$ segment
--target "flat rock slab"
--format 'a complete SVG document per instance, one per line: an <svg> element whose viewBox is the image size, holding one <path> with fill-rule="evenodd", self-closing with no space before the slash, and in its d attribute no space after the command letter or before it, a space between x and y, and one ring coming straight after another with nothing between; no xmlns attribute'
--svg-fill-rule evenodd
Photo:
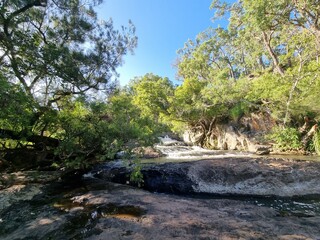
<svg viewBox="0 0 320 240"><path fill-rule="evenodd" d="M277 196L286 197L312 195L320 195L320 162L314 161L296 160L292 160L280 158L245 158L227 158L186 162L142 165L142 169L144 184L144 188L151 191L186 194L199 193L203 193L223 195L243 195L266 196ZM124 183L128 182L131 169L120 162L116 164L110 163L103 166L102 169L93 172L96 177L120 183Z"/></svg>
<svg viewBox="0 0 320 240"><path fill-rule="evenodd" d="M183 240L192 239L302 239L320 239L320 216L306 217L301 217L290 215L284 215L271 208L257 206L243 201L223 199L199 199L163 194L155 194L128 186L96 180L90 180L85 182L83 186L63 193L63 198L57 198L53 195L47 196L42 194L30 201L21 202L0 212L0 238L4 240L25 239L135 239L158 239L179 239ZM48 198L54 199L51 203L47 202Z"/></svg>

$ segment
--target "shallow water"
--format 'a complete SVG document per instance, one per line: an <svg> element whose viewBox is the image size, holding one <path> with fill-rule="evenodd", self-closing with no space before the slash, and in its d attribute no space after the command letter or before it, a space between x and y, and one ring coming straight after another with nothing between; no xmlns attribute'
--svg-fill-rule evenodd
<svg viewBox="0 0 320 240"><path fill-rule="evenodd" d="M144 159L140 161L143 163L155 163L178 162L183 162L192 161L205 160L217 158L240 157L255 157L255 155L251 153L247 152L233 151L227 150L229 151L219 150L210 150L206 149L196 146L167 146L155 145L156 149L162 152L166 157L162 157L153 159Z"/></svg>
<svg viewBox="0 0 320 240"><path fill-rule="evenodd" d="M279 215L280 216L284 217L285 216L308 217L320 216L320 197L302 198L279 198L269 197L271 198L250 199L246 202L251 203L260 206L269 207L274 209L278 211Z"/></svg>
<svg viewBox="0 0 320 240"><path fill-rule="evenodd" d="M223 150L211 150L202 148L198 146L185 146L184 143L167 137L163 138L159 138L162 144L155 145L155 148L163 153L166 156L162 157L153 159L142 159L141 162L144 163L156 163L179 162L185 162L203 160L213 159L220 158L227 158L231 157L235 158L240 157L248 157L253 158L262 157L285 158L296 160L315 161L320 161L320 156L313 155L283 154L257 155L253 153L243 151Z"/></svg>
<svg viewBox="0 0 320 240"><path fill-rule="evenodd" d="M141 163L152 163L157 164L173 162L187 162L212 159L231 158L240 158L244 157L255 158L260 157L262 158L267 156L252 154L254 153L226 150L210 150L195 146L185 146L180 142L167 137L159 139L163 142L163 145L156 145L155 148L159 150L167 156L154 159L145 159L141 160ZM237 197L228 196L227 199L235 199L260 206L273 208L279 212L279 216L292 216L305 217L320 216L320 192L318 196L311 196L295 198L263 197L253 197L247 196L243 197L235 196ZM294 160L311 161L320 161L320 156L299 155L287 154L271 154L266 157L279 158L286 158ZM221 196L210 195L206 195L205 198L221 198ZM203 195L191 196L196 197L203 198Z"/></svg>

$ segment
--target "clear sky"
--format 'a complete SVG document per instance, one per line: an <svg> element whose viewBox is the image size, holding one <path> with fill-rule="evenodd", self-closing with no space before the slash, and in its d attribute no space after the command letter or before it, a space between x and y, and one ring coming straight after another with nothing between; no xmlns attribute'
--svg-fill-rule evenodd
<svg viewBox="0 0 320 240"><path fill-rule="evenodd" d="M120 85L126 85L128 81L136 76L142 76L147 73L152 73L164 77L168 77L171 81L175 80L175 70L173 65L177 57L176 51L181 48L188 39L195 39L196 35L210 26L216 27L217 23L213 24L211 20L214 13L208 9L212 0L104 0L104 3L97 9L99 18L106 19L112 18L114 22L115 27L119 28L122 25L127 26L129 18L136 27L136 34L138 37L138 46L135 50L135 55L128 55L124 58L125 62L118 70L120 74Z"/></svg>

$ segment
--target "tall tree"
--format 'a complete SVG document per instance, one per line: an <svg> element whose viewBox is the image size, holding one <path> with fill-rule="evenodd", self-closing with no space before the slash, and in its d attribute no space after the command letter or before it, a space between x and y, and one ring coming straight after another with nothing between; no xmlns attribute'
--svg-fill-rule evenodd
<svg viewBox="0 0 320 240"><path fill-rule="evenodd" d="M122 62L122 58L128 51L132 51L136 45L137 39L134 34L135 28L130 22L129 27L119 31L114 29L112 20L100 22L94 8L103 1L99 0L88 1L84 0L5 0L0 2L0 70L2 77L11 85L17 85L34 103L33 110L36 114L35 121L48 109L64 97L79 94L84 94L91 90L99 90L108 91L113 83L112 79L117 76L116 69Z"/></svg>
<svg viewBox="0 0 320 240"><path fill-rule="evenodd" d="M156 122L157 121L160 120L161 116L169 114L168 111L170 105L169 98L173 95L174 87L171 81L166 77L161 77L150 73L140 77L138 77L132 80L130 84L133 96L133 102L138 108L142 110L142 115L152 116Z"/></svg>
<svg viewBox="0 0 320 240"><path fill-rule="evenodd" d="M122 32L115 30L111 21L99 21L93 7L102 1L98 1L70 0L72 1L34 0L12 0L0 2L0 50L1 71L10 82L20 84L25 92L37 100L43 105L49 105L59 99L62 95L77 94L83 93L91 89L106 89L116 69L121 63L122 56L133 49L136 45L136 38L132 24Z"/></svg>

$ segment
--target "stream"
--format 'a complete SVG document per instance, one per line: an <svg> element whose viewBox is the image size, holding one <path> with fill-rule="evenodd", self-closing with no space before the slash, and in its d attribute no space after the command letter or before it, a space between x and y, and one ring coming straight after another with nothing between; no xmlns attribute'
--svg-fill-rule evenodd
<svg viewBox="0 0 320 240"><path fill-rule="evenodd" d="M147 191L129 186L127 182L127 172L122 171L135 162L120 159L98 166L90 172L53 180L47 183L38 183L32 180L28 183L22 183L0 191L0 239L6 240L23 239L191 239L320 239L320 193L300 196L283 197L269 195L261 196L247 194L218 194L210 192L210 185L206 186L205 191L194 191L199 188L177 188L181 192L177 194L159 186L183 182L189 185L190 179L184 179L185 175L180 173L188 173L192 170L206 169L206 165L202 168L193 168L199 164L216 163L229 163L236 167L247 161L260 165L267 161L264 157L245 152L208 150L197 147L186 146L175 140L164 138L161 145L155 147L167 156L159 158L139 160L144 174L161 172L168 174L151 181L145 178L144 187ZM307 169L315 162L319 161L318 157L298 156L289 156L292 160L291 165L309 162ZM119 174L115 181L110 182L109 169L117 171L110 174ZM176 170L179 170L179 179L175 179ZM198 177L192 176L192 180L199 181ZM284 156L271 156L276 158ZM187 189L184 193L181 189Z"/></svg>
<svg viewBox="0 0 320 240"><path fill-rule="evenodd" d="M219 158L225 158L232 157L236 158L247 157L255 158L260 157L266 157L263 155L259 155L252 153L243 151L221 150L211 150L202 148L198 146L186 146L183 142L176 140L172 139L169 136L161 137L159 139L161 143L154 146L156 149L162 152L166 156L155 159L144 159L140 162L145 163L153 163L178 162L194 161L210 159ZM316 161L320 161L320 156L315 155L311 155L277 154L269 155L275 158L286 158L295 160Z"/></svg>
<svg viewBox="0 0 320 240"><path fill-rule="evenodd" d="M235 199L259 206L268 207L277 210L280 215L289 215L310 217L313 216L320 216L320 192L317 194L298 197L288 197L268 196L264 197L250 196L238 196L228 195L206 194L185 195L188 197L210 199ZM143 159L139 161L143 164L159 164L168 163L191 162L212 159L235 158L241 158L245 157L254 158L263 158L264 156L254 154L249 152L245 152L226 150L212 150L206 149L196 146L186 146L181 142L167 137L160 138L161 144L155 145L156 149L162 152L166 156L154 159ZM320 162L320 156L294 155L278 155L271 155L275 158L286 158L294 160L305 161ZM115 163L119 165L119 162Z"/></svg>

